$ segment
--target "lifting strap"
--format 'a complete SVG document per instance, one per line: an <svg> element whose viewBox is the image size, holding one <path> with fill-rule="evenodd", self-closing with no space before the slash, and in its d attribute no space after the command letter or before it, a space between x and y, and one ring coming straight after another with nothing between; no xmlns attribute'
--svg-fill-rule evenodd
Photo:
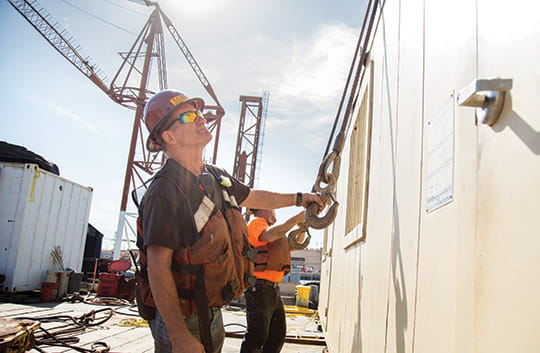
<svg viewBox="0 0 540 353"><path fill-rule="evenodd" d="M207 294L204 279L204 267L201 265L199 265L200 270L196 277L195 284L195 289L196 295L194 296L194 300L197 308L198 316L199 330L201 342L205 348L206 353L211 353L214 351L213 344L211 337L211 325L209 315L209 311Z"/></svg>

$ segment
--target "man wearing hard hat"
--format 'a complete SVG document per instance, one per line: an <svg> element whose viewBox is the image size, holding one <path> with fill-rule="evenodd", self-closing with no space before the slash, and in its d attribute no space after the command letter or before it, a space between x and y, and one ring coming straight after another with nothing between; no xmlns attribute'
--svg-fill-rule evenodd
<svg viewBox="0 0 540 353"><path fill-rule="evenodd" d="M305 207L314 201L321 209L323 204L318 195L309 193L293 193L289 194L251 189L234 178L223 169L203 163L203 150L212 138L202 114L205 102L200 98L190 98L176 90L165 90L153 95L144 108L144 121L150 133L146 145L150 152L163 151L168 158L165 164L156 174L142 199L139 209L137 244L141 251L141 263L142 267L138 289L138 299L145 308L155 308L150 315L145 311L154 339L156 353L173 352L220 352L225 337L220 307L244 291L254 283L252 259L256 255L248 241L246 225L239 208L272 209L296 205Z"/></svg>

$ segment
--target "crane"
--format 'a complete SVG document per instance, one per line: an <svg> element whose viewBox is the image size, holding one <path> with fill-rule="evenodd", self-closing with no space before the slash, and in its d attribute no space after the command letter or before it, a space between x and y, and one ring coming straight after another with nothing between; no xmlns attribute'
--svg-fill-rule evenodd
<svg viewBox="0 0 540 353"><path fill-rule="evenodd" d="M263 97L253 96L240 96L241 108L240 118L238 130L234 164L233 167L233 175L241 181L245 183L252 188L255 186L255 175L260 166L260 161L262 154L262 149L269 96L269 91L263 91Z"/></svg>
<svg viewBox="0 0 540 353"><path fill-rule="evenodd" d="M144 105L155 92L149 88L151 65L153 59L157 60L159 90L167 89L167 79L163 24L167 29L198 79L213 101L206 105L204 115L209 124L209 129L214 135L214 143L212 163L216 163L222 117L226 114L212 86L177 30L157 2L143 0L145 5L154 9L128 52L121 54L122 60L120 67L109 84L102 72L88 57L83 57L80 53L80 47L75 41L36 0L7 0L11 5L70 63L116 103L135 111L131 140L124 181L118 223L115 237L114 258L119 258L122 240L129 237L128 229L132 235L135 231L128 221L128 217L135 215L127 211L129 190L143 184L164 162L162 153L151 153L147 151L144 142L145 129L142 122Z"/></svg>

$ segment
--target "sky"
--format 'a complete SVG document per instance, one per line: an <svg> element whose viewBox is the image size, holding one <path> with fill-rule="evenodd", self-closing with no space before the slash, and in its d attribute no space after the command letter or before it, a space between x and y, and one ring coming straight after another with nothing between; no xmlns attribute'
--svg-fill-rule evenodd
<svg viewBox="0 0 540 353"><path fill-rule="evenodd" d="M175 26L210 82L225 110L216 164L232 172L241 105L239 95L261 96L263 91L270 92L262 155L256 177L256 188L282 192L310 191L312 187L330 135L330 131L345 84L364 14L366 0L282 0L260 1L234 0L163 0L158 3ZM62 177L93 189L90 223L104 234L103 248L112 248L112 241L117 225L134 115L133 111L115 103L61 55L6 1L0 1L0 140L25 147L58 165ZM109 79L113 77L122 61L118 53L128 51L153 9L131 0L39 0L38 2L80 47L79 52L96 64ZM199 96L210 100L179 49L166 33L165 49L169 88L176 88L191 96ZM293 207L277 211L278 222L295 214L299 210ZM310 247L322 247L322 231L313 231Z"/></svg>

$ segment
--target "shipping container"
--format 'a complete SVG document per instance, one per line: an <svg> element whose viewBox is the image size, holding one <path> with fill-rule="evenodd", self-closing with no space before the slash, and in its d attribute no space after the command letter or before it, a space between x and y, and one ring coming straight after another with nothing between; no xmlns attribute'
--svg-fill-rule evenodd
<svg viewBox="0 0 540 353"><path fill-rule="evenodd" d="M82 264L93 188L80 185L67 179L41 169L35 164L9 163L0 163L0 273L6 277L1 289L6 292L17 292L38 289L45 278L46 270L59 270L60 266L50 253L57 247L61 249L63 268L80 272Z"/></svg>

